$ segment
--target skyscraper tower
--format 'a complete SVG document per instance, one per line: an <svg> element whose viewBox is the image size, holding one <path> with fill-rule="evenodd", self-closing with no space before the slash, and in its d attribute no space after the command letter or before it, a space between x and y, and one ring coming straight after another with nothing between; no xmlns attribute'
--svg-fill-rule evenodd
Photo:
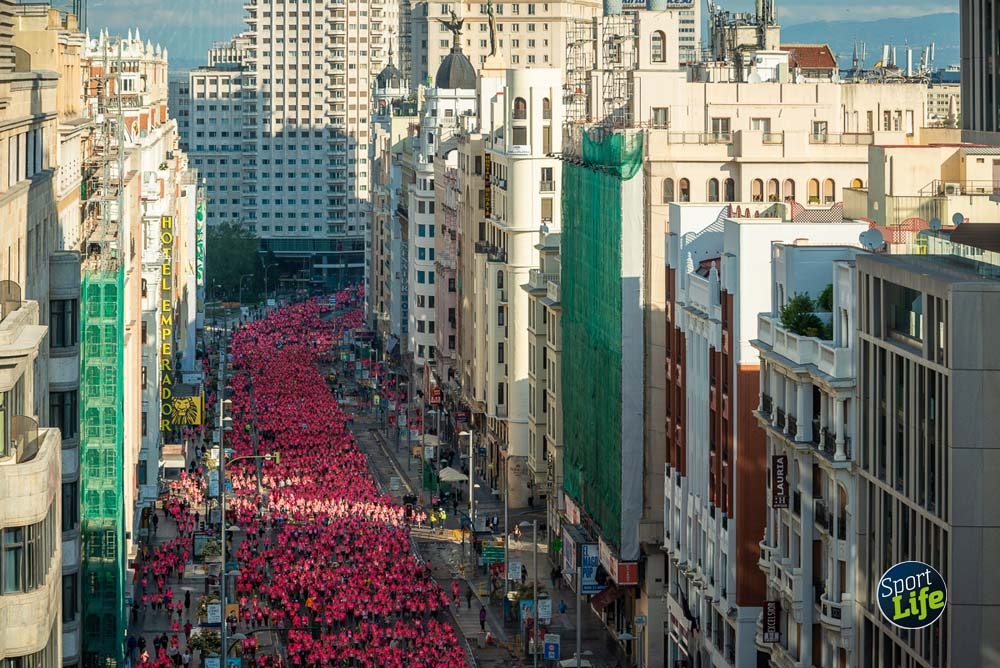
<svg viewBox="0 0 1000 668"><path fill-rule="evenodd" d="M250 41L242 92L242 220L262 239L262 250L274 254L286 275L294 271L301 282L328 288L363 279L365 243L369 214L369 150L372 83L388 55L385 35L396 29L394 4L376 0L321 0L317 2L249 0L244 4Z"/></svg>
<svg viewBox="0 0 1000 668"><path fill-rule="evenodd" d="M1000 57L1000 21L998 0L960 0L961 46L962 124L964 129L992 132L1000 131L1000 113L997 108L1000 97L1000 74L997 69Z"/></svg>

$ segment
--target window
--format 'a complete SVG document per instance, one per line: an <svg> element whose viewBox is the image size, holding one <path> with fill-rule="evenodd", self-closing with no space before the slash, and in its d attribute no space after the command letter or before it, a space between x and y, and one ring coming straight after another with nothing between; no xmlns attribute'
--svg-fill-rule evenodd
<svg viewBox="0 0 1000 668"><path fill-rule="evenodd" d="M62 528L63 532L75 530L78 526L79 522L79 483L76 481L62 483L61 490Z"/></svg>
<svg viewBox="0 0 1000 668"><path fill-rule="evenodd" d="M661 63L665 62L665 34L661 31L655 31L651 34L650 41L650 55L652 63Z"/></svg>
<svg viewBox="0 0 1000 668"><path fill-rule="evenodd" d="M76 346L78 342L78 299L65 299L63 300L52 300L50 304L50 348L63 348Z"/></svg>
<svg viewBox="0 0 1000 668"><path fill-rule="evenodd" d="M831 204L835 203L836 193L836 187L834 179L825 179L823 187L823 199L824 203Z"/></svg>
<svg viewBox="0 0 1000 668"><path fill-rule="evenodd" d="M514 99L513 116L514 120L523 120L527 118L526 102L524 98L518 97Z"/></svg>
<svg viewBox="0 0 1000 668"><path fill-rule="evenodd" d="M726 117L715 117L711 119L712 134L714 141L721 142L728 142L730 139L730 118Z"/></svg>
<svg viewBox="0 0 1000 668"><path fill-rule="evenodd" d="M808 200L809 204L818 204L820 200L820 184L818 179L810 179L808 183Z"/></svg>
<svg viewBox="0 0 1000 668"><path fill-rule="evenodd" d="M734 202L736 198L735 193L735 181L731 178L726 178L724 184L724 201L729 202Z"/></svg>
<svg viewBox="0 0 1000 668"><path fill-rule="evenodd" d="M25 587L24 576L24 527L14 527L2 530L3 538L2 544L3 556L0 566L3 578L3 594L23 592Z"/></svg>
<svg viewBox="0 0 1000 668"><path fill-rule="evenodd" d="M545 97L542 101L542 115L543 119L551 119L551 103L549 98Z"/></svg>
<svg viewBox="0 0 1000 668"><path fill-rule="evenodd" d="M78 437L79 422L78 417L78 394L77 390L58 392L50 392L50 425L60 429L63 441Z"/></svg>
<svg viewBox="0 0 1000 668"><path fill-rule="evenodd" d="M505 403L505 386L504 382L498 382L497 387L497 404L501 405Z"/></svg>
<svg viewBox="0 0 1000 668"><path fill-rule="evenodd" d="M504 342L499 342L497 345L497 363L501 364L505 363L505 346Z"/></svg>
<svg viewBox="0 0 1000 668"><path fill-rule="evenodd" d="M785 179L783 186L783 195L784 201L789 202L794 201L796 196L796 192L795 181L791 179Z"/></svg>
<svg viewBox="0 0 1000 668"><path fill-rule="evenodd" d="M828 127L828 123L825 121L812 121L812 140L819 143L824 143L827 141Z"/></svg>
<svg viewBox="0 0 1000 668"><path fill-rule="evenodd" d="M768 180L767 191L768 201L773 202L777 202L779 199L779 183L777 179L772 178Z"/></svg>
<svg viewBox="0 0 1000 668"><path fill-rule="evenodd" d="M752 201L758 202L762 202L764 198L763 192L764 190L764 185L762 179L753 179L751 186L751 195Z"/></svg>
<svg viewBox="0 0 1000 668"><path fill-rule="evenodd" d="M761 132L765 134L770 134L771 128L771 118L751 118L751 130Z"/></svg>
<svg viewBox="0 0 1000 668"><path fill-rule="evenodd" d="M663 186L662 203L669 203L675 201L674 180L670 178L663 179Z"/></svg>
<svg viewBox="0 0 1000 668"><path fill-rule="evenodd" d="M690 184L687 178L683 178L679 180L679 200L682 202L690 202Z"/></svg>
<svg viewBox="0 0 1000 668"><path fill-rule="evenodd" d="M718 179L714 178L708 179L707 190L707 202L718 202L720 199L720 185Z"/></svg>
<svg viewBox="0 0 1000 668"><path fill-rule="evenodd" d="M78 580L79 576L77 573L62 575L62 620L64 624L76 621L79 597L78 590Z"/></svg>
<svg viewBox="0 0 1000 668"><path fill-rule="evenodd" d="M658 128L669 128L669 108L665 107L652 107L651 118L652 126Z"/></svg>

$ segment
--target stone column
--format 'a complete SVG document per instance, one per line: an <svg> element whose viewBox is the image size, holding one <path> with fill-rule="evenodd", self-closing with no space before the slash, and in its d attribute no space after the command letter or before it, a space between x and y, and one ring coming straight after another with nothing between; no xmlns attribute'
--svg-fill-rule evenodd
<svg viewBox="0 0 1000 668"><path fill-rule="evenodd" d="M834 425L836 437L836 445L835 460L844 462L847 458L845 449L844 418L844 413L845 401L840 398L835 398L835 413L834 417L835 423Z"/></svg>

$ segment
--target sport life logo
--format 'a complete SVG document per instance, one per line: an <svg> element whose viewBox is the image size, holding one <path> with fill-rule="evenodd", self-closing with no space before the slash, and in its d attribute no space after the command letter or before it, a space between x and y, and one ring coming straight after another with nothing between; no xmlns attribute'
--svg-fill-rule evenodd
<svg viewBox="0 0 1000 668"><path fill-rule="evenodd" d="M924 628L937 621L944 612L947 602L947 588L943 578L938 571L925 563L914 561L900 562L888 569L879 581L877 599L880 610L887 620L898 627L912 630Z"/></svg>

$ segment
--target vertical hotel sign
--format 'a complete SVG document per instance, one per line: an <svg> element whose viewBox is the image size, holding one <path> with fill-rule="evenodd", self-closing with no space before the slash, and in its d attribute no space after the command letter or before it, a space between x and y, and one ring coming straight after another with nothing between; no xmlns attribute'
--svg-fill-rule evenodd
<svg viewBox="0 0 1000 668"><path fill-rule="evenodd" d="M771 504L772 508L788 508L788 492L787 479L788 459L786 455L773 455L771 463Z"/></svg>
<svg viewBox="0 0 1000 668"><path fill-rule="evenodd" d="M484 157L484 210L486 218L490 218L492 209L491 196L491 174L492 160L491 155L488 151Z"/></svg>
<svg viewBox="0 0 1000 668"><path fill-rule="evenodd" d="M172 216L162 216L160 235L161 252L159 328L158 334L161 370L160 383L160 430L166 432L171 431L172 425L174 379L172 342L174 317L173 300L173 263L174 229Z"/></svg>

